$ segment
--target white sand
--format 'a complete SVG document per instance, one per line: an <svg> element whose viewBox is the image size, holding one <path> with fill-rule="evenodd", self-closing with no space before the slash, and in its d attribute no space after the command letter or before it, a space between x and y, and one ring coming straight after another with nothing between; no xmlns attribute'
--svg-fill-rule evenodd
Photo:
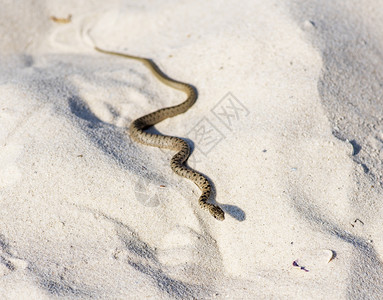
<svg viewBox="0 0 383 300"><path fill-rule="evenodd" d="M378 1L304 1L152 1L69 1L3 1L0 13L0 211L0 299L54 299L59 298L150 299L263 299L383 299L383 267L380 256L383 251L382 168L383 150L383 12ZM209 176L215 187L215 199L226 211L226 220L220 223L198 207L199 190L193 183L172 173L168 163L173 153L133 143L124 131L132 120L153 110L183 101L185 95L163 85L142 65L136 62L94 52L93 43L103 48L152 58L169 76L195 85L199 92L198 102L187 113L163 122L156 127L160 132L189 138L196 146L188 164ZM66 18L70 13L72 17L68 24L53 22L49 17Z"/></svg>

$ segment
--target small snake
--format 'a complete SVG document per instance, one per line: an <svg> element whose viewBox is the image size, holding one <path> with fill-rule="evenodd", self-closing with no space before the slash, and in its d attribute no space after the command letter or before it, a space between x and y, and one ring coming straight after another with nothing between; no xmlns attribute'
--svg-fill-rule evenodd
<svg viewBox="0 0 383 300"><path fill-rule="evenodd" d="M159 69L159 68L152 60L145 58L114 52L108 51L95 47L96 50L103 53L120 56L136 60L141 62L150 69L153 74L163 83L171 87L182 91L186 93L188 97L185 101L178 105L164 108L151 113L134 120L130 126L129 131L131 138L135 141L146 145L173 150L178 151L171 159L171 168L175 173L192 181L199 187L202 193L199 199L199 205L203 208L208 210L213 217L219 220L224 220L225 216L223 210L218 206L207 202L210 196L211 190L211 186L207 178L203 175L184 165L190 154L190 148L186 141L178 137L154 134L143 131L151 126L156 124L166 119L185 112L194 104L197 98L197 93L195 88L191 85L171 79Z"/></svg>

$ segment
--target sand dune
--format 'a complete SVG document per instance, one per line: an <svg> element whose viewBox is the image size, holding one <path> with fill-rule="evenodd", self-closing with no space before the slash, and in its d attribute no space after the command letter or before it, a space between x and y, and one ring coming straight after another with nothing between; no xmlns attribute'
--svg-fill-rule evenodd
<svg viewBox="0 0 383 300"><path fill-rule="evenodd" d="M326 1L189 1L116 1L78 2L41 1L4 3L1 11L0 72L0 293L1 299L141 299L145 298L160 299L382 299L382 204L383 112L382 89L382 10L376 1L349 1L345 3ZM186 138L194 148L188 165L209 176L214 188L213 201L224 209L227 218L220 223L198 207L199 190L193 183L174 174L168 165L173 152L144 146L132 141L126 131L131 121L153 110L183 102L185 95L162 84L139 62L98 53L92 48L96 45L105 49L151 58L171 77L195 85L199 94L196 104L186 113L160 123L154 128L159 132Z"/></svg>

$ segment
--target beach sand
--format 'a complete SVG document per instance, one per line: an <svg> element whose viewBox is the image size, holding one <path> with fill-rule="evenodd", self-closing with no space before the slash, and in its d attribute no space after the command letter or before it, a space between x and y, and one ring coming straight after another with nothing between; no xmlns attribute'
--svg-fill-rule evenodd
<svg viewBox="0 0 383 300"><path fill-rule="evenodd" d="M383 213L382 209L383 145L383 13L379 1L199 1L45 1L3 2L0 17L0 139L0 298L9 299L383 299ZM98 53L93 46L153 59L168 76L195 85L200 96L191 110L154 126L157 132L186 138L194 148L188 164L209 177L213 185L213 202L221 206L227 215L224 221L217 221L198 206L199 189L191 182L172 173L169 163L174 152L137 144L131 140L126 130L131 121L154 110L183 102L186 95L163 84L144 66L136 61Z"/></svg>

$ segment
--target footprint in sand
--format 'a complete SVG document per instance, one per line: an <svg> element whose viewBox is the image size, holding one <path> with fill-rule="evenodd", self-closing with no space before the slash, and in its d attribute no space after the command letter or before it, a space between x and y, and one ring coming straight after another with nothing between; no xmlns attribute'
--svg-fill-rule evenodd
<svg viewBox="0 0 383 300"><path fill-rule="evenodd" d="M138 202L139 202L145 206L150 207L155 207L159 205L160 203L160 192L159 188L158 190L151 188L150 185L145 180L141 179L136 182L134 189L135 193L135 196Z"/></svg>
<svg viewBox="0 0 383 300"><path fill-rule="evenodd" d="M204 275L205 279L209 277L214 278L214 272L211 271L219 269L221 265L219 257L220 256L214 240L207 236L205 236L186 226L178 226L163 236L161 243L160 248L157 252L158 259L160 263L167 267L169 274L180 279L184 282L190 284L201 284L201 279L200 277L201 271Z"/></svg>

